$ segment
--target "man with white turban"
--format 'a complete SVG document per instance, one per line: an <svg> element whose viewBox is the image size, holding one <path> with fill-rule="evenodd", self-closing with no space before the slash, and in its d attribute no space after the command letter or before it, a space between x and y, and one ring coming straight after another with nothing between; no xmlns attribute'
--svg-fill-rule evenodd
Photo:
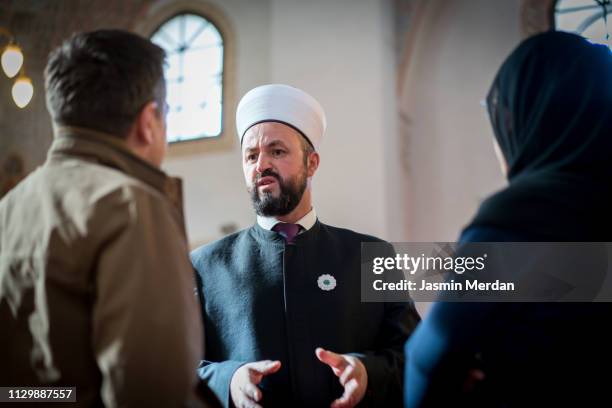
<svg viewBox="0 0 612 408"><path fill-rule="evenodd" d="M257 214L257 222L251 227L193 251L190 258L197 273L205 323L206 353L199 370L200 375L226 406L247 407L352 407L360 403L372 406L401 406L402 396L403 344L420 319L412 303L361 303L360 260L362 242L381 242L377 238L323 224L319 221L312 205L311 180L320 164L319 148L326 126L325 114L320 104L311 96L300 90L286 85L273 84L256 87L244 96L238 106L236 120L242 151L242 165L247 187Z"/></svg>

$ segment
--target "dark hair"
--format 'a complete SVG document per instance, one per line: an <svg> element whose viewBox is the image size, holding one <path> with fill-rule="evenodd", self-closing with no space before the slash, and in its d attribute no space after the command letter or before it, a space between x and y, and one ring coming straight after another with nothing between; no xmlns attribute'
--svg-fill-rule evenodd
<svg viewBox="0 0 612 408"><path fill-rule="evenodd" d="M165 98L165 82L163 74L165 59L165 51L145 38L129 32L120 30L99 30L90 32L76 34L50 53L45 72L45 82L47 107L54 122L61 125L77 126L102 131L120 137L125 137L142 108L150 101L157 101L160 111L164 108Z"/></svg>
<svg viewBox="0 0 612 408"><path fill-rule="evenodd" d="M300 141L303 154L303 157L304 165L307 165L309 155L315 151L315 150L312 144L300 133Z"/></svg>

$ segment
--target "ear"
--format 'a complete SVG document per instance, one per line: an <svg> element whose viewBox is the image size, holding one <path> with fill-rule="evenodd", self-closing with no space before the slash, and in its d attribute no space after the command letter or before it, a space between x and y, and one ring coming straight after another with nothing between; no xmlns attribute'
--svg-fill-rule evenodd
<svg viewBox="0 0 612 408"><path fill-rule="evenodd" d="M318 168L320 160L320 158L319 154L315 151L309 154L308 160L307 175L308 177L312 177L315 173Z"/></svg>
<svg viewBox="0 0 612 408"><path fill-rule="evenodd" d="M154 127L159 115L156 102L148 102L140 112L136 120L136 136L139 143L148 146L155 142L155 138Z"/></svg>

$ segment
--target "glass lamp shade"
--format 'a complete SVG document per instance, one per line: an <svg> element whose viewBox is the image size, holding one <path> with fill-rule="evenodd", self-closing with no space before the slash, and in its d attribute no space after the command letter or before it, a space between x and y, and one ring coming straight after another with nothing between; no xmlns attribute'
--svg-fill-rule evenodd
<svg viewBox="0 0 612 408"><path fill-rule="evenodd" d="M13 99L15 103L19 108L23 108L28 105L33 95L33 86L31 80L27 77L21 75L15 82L12 88L12 93Z"/></svg>
<svg viewBox="0 0 612 408"><path fill-rule="evenodd" d="M20 48L15 45L11 44L6 46L2 54L1 59L1 65L6 75L10 78L14 77L18 73L22 66L24 58Z"/></svg>

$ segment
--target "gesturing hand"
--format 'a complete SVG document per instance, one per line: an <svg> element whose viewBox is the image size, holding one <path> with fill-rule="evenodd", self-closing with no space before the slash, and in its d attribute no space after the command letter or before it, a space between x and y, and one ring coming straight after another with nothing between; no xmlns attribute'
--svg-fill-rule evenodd
<svg viewBox="0 0 612 408"><path fill-rule="evenodd" d="M262 380L264 376L272 374L276 372L280 369L281 365L280 361L263 360L246 364L237 369L232 376L230 384L230 394L234 405L238 408L262 408L257 402L263 397L262 392L257 386Z"/></svg>
<svg viewBox="0 0 612 408"><path fill-rule="evenodd" d="M320 348L316 348L315 353L320 361L330 366L344 388L344 392L342 396L331 403L331 408L351 408L357 405L364 397L367 387L368 378L366 369L362 362L357 357L339 354Z"/></svg>

